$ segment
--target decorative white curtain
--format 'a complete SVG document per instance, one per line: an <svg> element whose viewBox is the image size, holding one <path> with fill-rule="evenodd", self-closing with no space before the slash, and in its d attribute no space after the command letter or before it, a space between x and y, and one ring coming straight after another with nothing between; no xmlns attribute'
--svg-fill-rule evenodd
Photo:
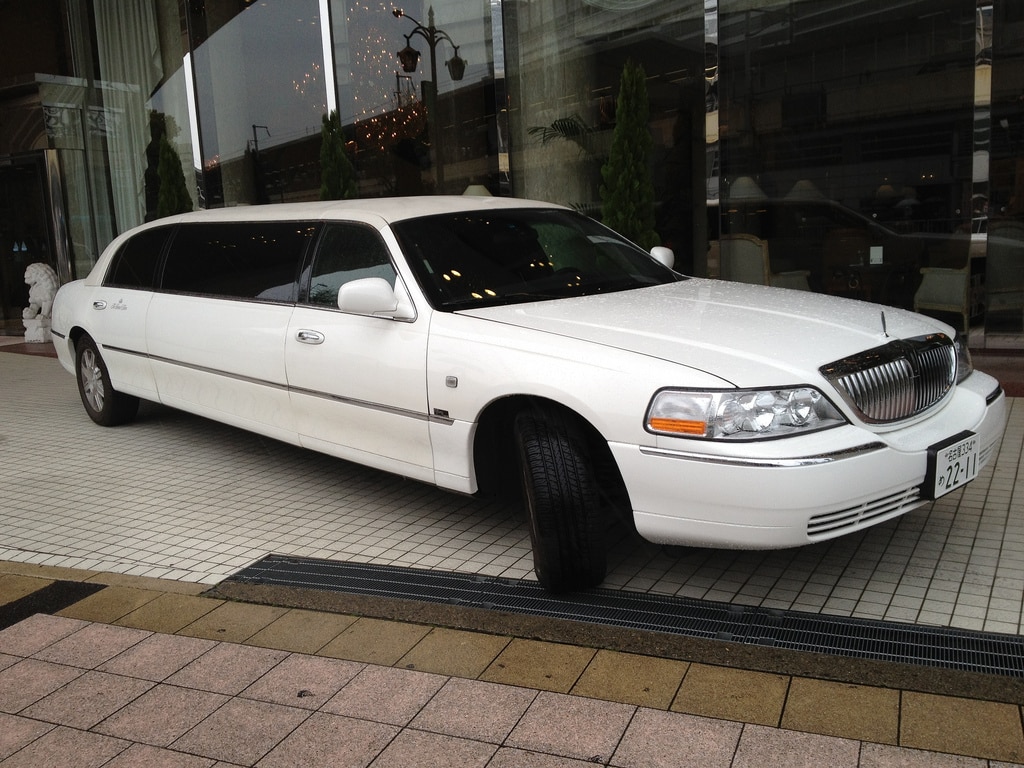
<svg viewBox="0 0 1024 768"><path fill-rule="evenodd" d="M145 189L146 147L150 140L148 106L149 98L163 77L157 17L154 0L134 0L128 4L120 0L94 0L97 49L100 68L98 87L102 97L117 231L124 231L143 222L145 215Z"/></svg>

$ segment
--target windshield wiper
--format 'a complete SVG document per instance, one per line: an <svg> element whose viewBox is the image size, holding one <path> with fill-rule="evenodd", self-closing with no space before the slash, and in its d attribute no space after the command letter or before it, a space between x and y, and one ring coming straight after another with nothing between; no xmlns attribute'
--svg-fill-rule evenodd
<svg viewBox="0 0 1024 768"><path fill-rule="evenodd" d="M450 311L507 305L565 298L565 294L518 292L476 299L472 298L464 298L452 299L442 303L440 307Z"/></svg>
<svg viewBox="0 0 1024 768"><path fill-rule="evenodd" d="M494 302L507 304L549 300L553 299L566 298L567 294L563 293L539 292L517 292L503 295L495 298Z"/></svg>

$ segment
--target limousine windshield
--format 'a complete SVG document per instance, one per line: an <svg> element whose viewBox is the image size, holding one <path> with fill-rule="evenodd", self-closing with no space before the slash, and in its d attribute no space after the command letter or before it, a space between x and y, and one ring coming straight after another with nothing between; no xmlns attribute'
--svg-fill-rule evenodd
<svg viewBox="0 0 1024 768"><path fill-rule="evenodd" d="M394 223L393 230L433 307L448 311L479 307L619 291L678 281L684 278L653 259L648 253L592 220L569 211L525 209L505 211L487 211L428 216Z"/></svg>

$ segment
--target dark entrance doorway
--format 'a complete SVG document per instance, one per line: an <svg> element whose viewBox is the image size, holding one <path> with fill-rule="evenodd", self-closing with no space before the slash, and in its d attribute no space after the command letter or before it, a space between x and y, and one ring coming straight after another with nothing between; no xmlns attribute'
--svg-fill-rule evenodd
<svg viewBox="0 0 1024 768"><path fill-rule="evenodd" d="M47 264L59 273L50 223L49 178L46 150L27 154L0 158L0 335L13 336L24 335L22 312L27 305L29 288L25 281L25 270L28 265L41 262Z"/></svg>

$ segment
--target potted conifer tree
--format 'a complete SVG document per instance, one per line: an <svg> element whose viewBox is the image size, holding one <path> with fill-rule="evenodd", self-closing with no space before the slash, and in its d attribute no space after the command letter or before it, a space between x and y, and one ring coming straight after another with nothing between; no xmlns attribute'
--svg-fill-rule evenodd
<svg viewBox="0 0 1024 768"><path fill-rule="evenodd" d="M645 73L643 67L630 59L624 64L616 108L616 121L609 155L601 170L603 182L600 187L603 223L647 250L659 244L660 239L655 229L654 189L650 166L650 156L653 144L649 126L649 107Z"/></svg>
<svg viewBox="0 0 1024 768"><path fill-rule="evenodd" d="M188 191L180 158L165 134L159 139L159 151L158 170L159 182L157 208L157 218L193 211L193 203Z"/></svg>
<svg viewBox="0 0 1024 768"><path fill-rule="evenodd" d="M321 183L320 200L337 200L357 197L358 192L355 169L347 154L340 118L336 110L332 110L330 114L322 116L322 141L320 153Z"/></svg>

